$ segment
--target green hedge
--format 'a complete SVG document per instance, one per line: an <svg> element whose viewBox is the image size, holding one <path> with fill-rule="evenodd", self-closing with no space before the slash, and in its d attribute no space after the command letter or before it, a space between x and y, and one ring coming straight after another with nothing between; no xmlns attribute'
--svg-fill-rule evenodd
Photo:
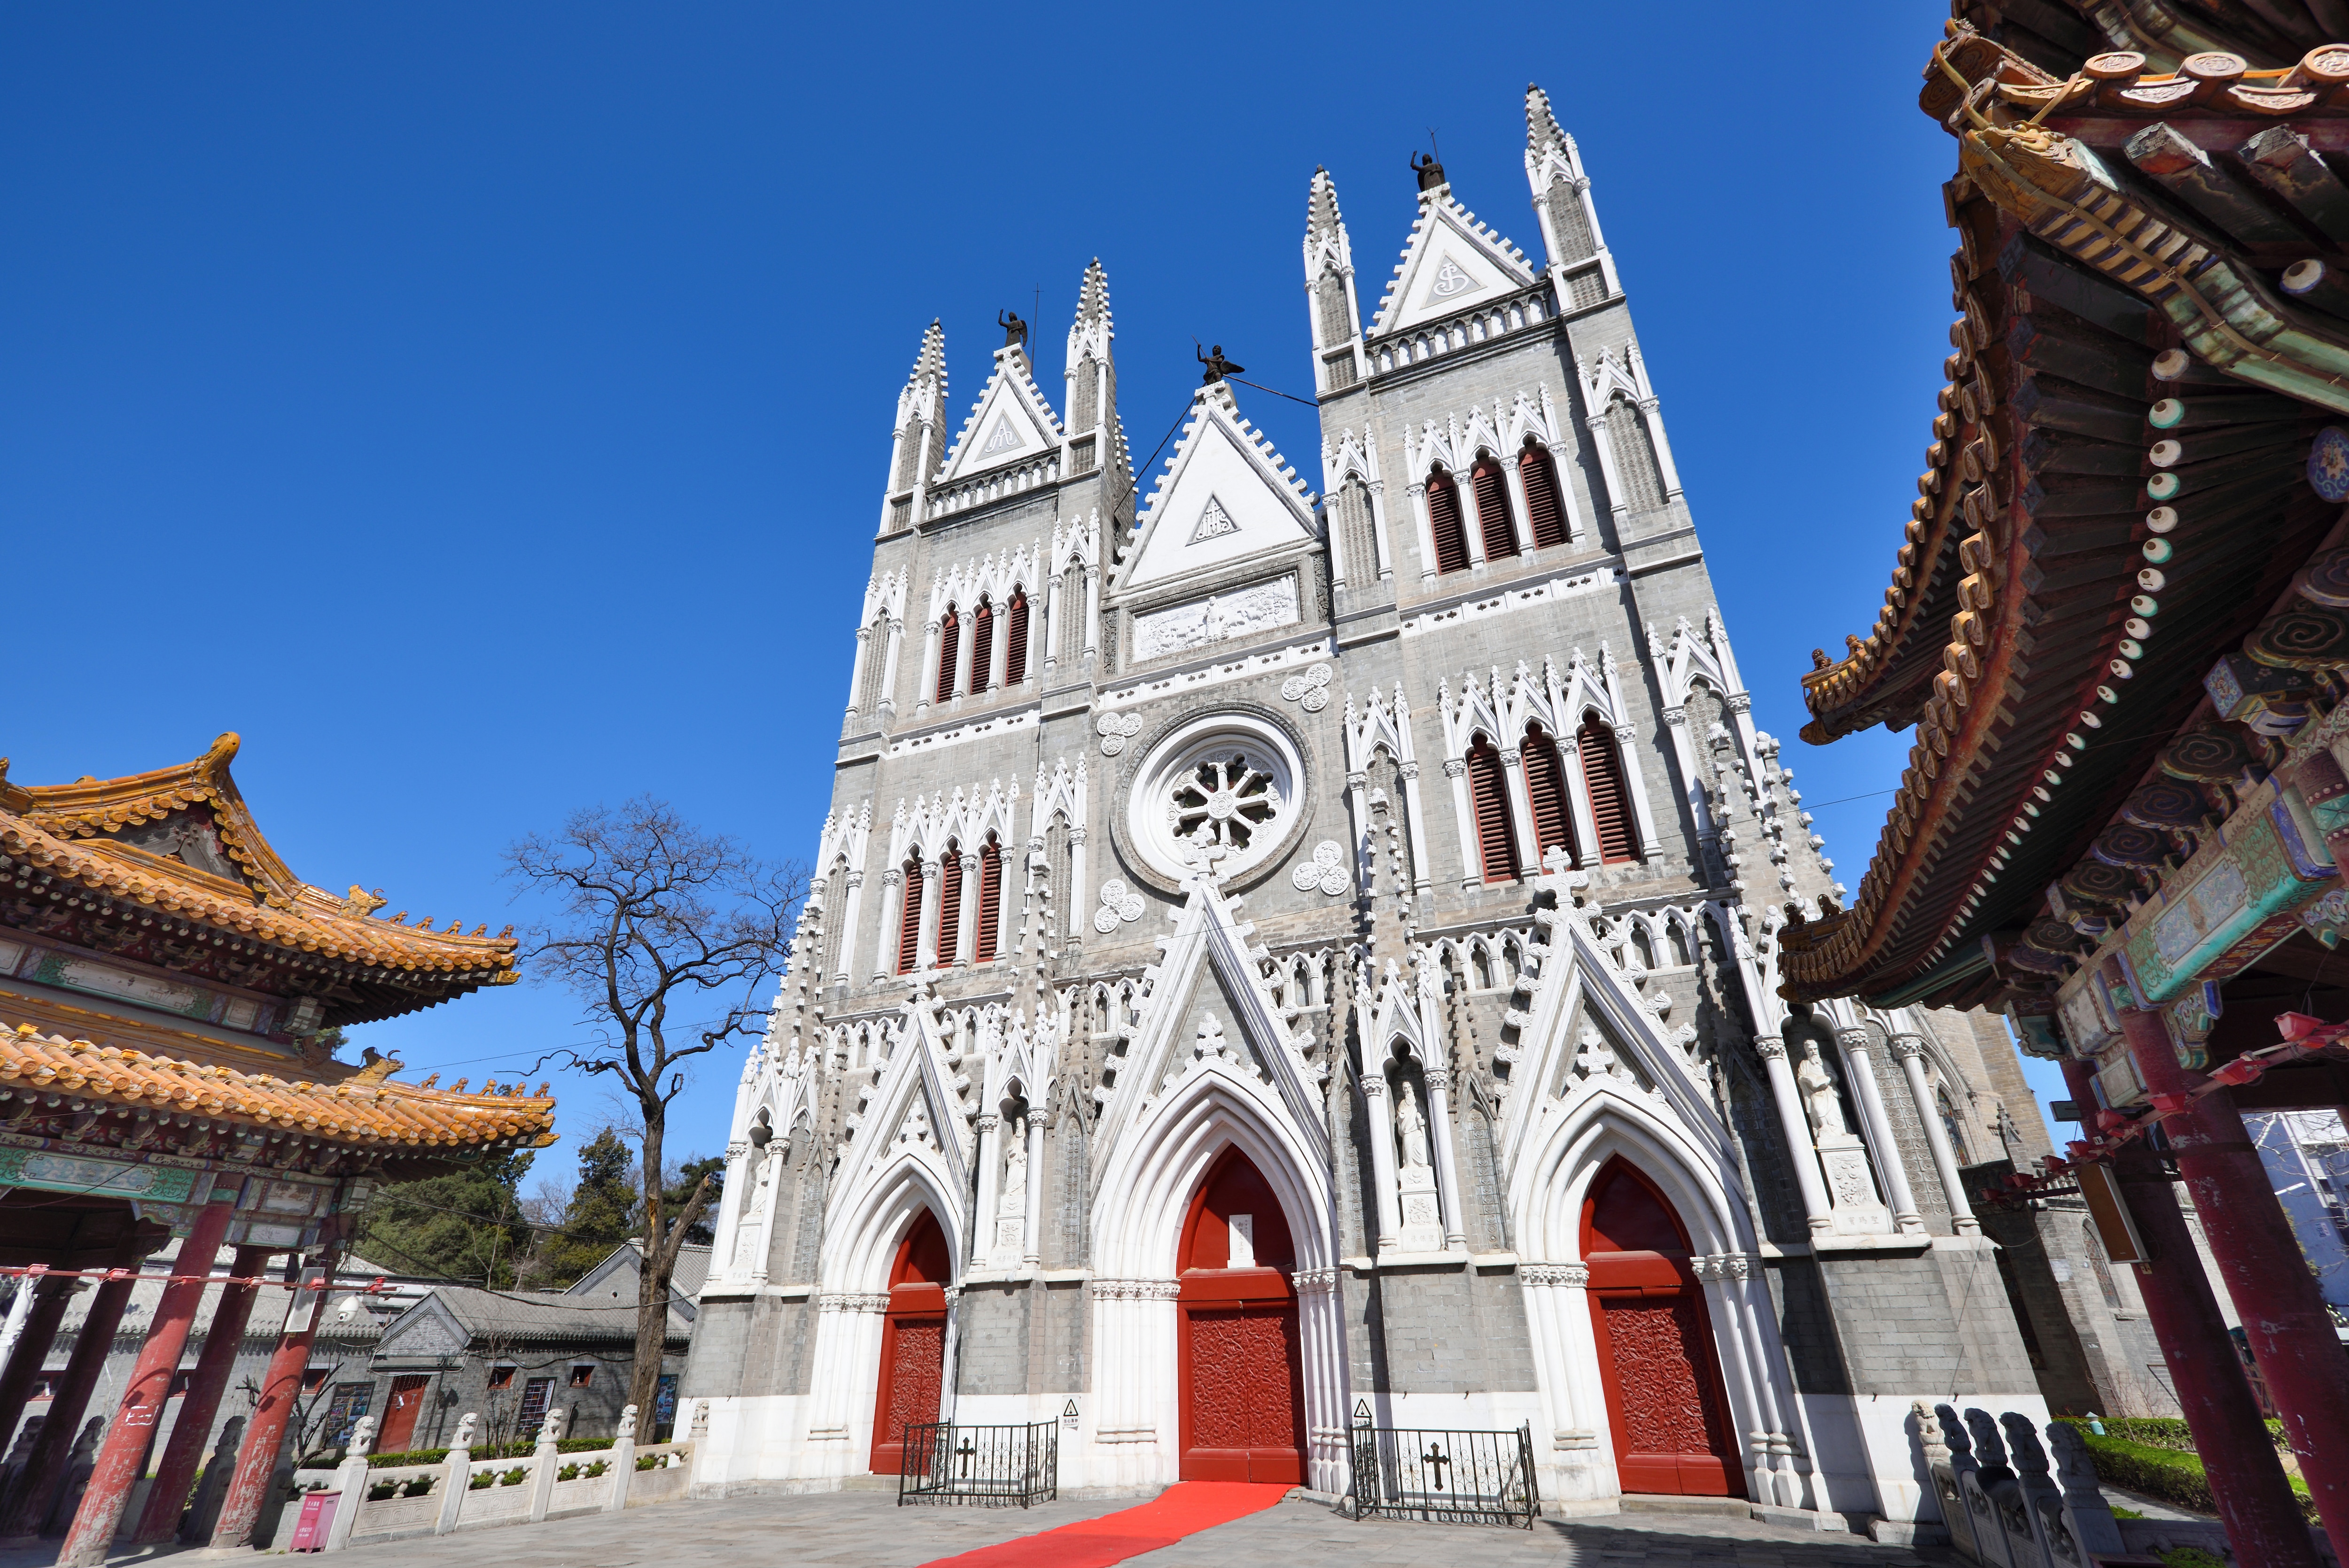
<svg viewBox="0 0 2349 1568"><path fill-rule="evenodd" d="M450 1450L445 1448L375 1454L369 1457L369 1468L403 1468L443 1463ZM470 1450L473 1460L529 1456L535 1451L535 1440L523 1439L500 1446L481 1445ZM555 1445L559 1451L567 1453L607 1449L614 1446L615 1438L561 1439Z"/></svg>
<svg viewBox="0 0 2349 1568"><path fill-rule="evenodd" d="M2188 1423L2179 1418L2103 1418L2102 1424L2107 1436L2138 1445L2187 1453L2198 1451ZM2289 1449L2280 1419L2266 1422L2271 1440L2280 1452ZM2074 1420L2085 1436L2094 1436L2082 1421Z"/></svg>
<svg viewBox="0 0 2349 1568"><path fill-rule="evenodd" d="M2149 1421L2106 1422L2109 1434L2100 1436L2087 1429L2084 1422L2075 1419L2065 1422L2080 1431L2100 1481L2199 1512L2216 1513L2216 1504L2202 1461L2194 1453L2109 1435L2116 1424L2135 1427L2174 1425L2182 1429L2184 1422L2166 1423ZM2313 1523L2318 1516L2305 1484L2299 1477L2286 1474L2303 1513Z"/></svg>

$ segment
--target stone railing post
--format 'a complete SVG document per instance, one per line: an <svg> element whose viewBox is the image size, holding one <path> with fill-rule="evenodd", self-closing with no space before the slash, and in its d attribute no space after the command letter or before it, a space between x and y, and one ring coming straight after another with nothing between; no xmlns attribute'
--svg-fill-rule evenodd
<svg viewBox="0 0 2349 1568"><path fill-rule="evenodd" d="M604 1507L605 1511L619 1511L625 1509L636 1468L636 1437L639 1407L630 1404L624 1407L610 1459L614 1472Z"/></svg>
<svg viewBox="0 0 2349 1568"><path fill-rule="evenodd" d="M452 1532L458 1525L460 1512L471 1485L471 1448L478 1422L478 1413L467 1412L461 1418L452 1444L446 1458L440 1484L442 1491L434 1531L435 1535Z"/></svg>
<svg viewBox="0 0 2349 1568"><path fill-rule="evenodd" d="M564 1411L558 1408L548 1411L536 1440L531 1481L532 1492L528 1518L530 1522L542 1522L547 1515L560 1457L558 1444L563 1435Z"/></svg>
<svg viewBox="0 0 2349 1568"><path fill-rule="evenodd" d="M2055 1480L2060 1484L2062 1521L2081 1553L2090 1557L2116 1556L2127 1552L2116 1520L2099 1488L2089 1452L2078 1430L2061 1421L2051 1423L2046 1429Z"/></svg>
<svg viewBox="0 0 2349 1568"><path fill-rule="evenodd" d="M337 1474L337 1488L340 1494L323 1550L331 1553L345 1549L351 1539L358 1511L367 1496L368 1469L367 1455L372 1443L376 1424L373 1417L361 1417L356 1421L350 1443Z"/></svg>

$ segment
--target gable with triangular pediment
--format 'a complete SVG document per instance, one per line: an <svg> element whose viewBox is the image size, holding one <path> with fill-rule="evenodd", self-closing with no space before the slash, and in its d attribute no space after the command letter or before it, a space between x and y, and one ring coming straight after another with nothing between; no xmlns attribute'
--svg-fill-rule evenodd
<svg viewBox="0 0 2349 1568"><path fill-rule="evenodd" d="M1390 288L1368 335L1373 338L1454 315L1476 305L1493 303L1532 285L1536 278L1526 259L1503 237L1479 224L1454 202L1441 201L1424 205L1395 283Z"/></svg>
<svg viewBox="0 0 2349 1568"><path fill-rule="evenodd" d="M1121 578L1120 589L1127 592L1311 544L1316 537L1310 506L1260 445L1237 425L1229 403L1204 392L1166 478L1143 511L1134 552Z"/></svg>
<svg viewBox="0 0 2349 1568"><path fill-rule="evenodd" d="M1033 380L1023 359L1016 353L999 354L996 369L982 390L974 414L962 430L939 476L939 484L1058 449L1061 438L1058 421Z"/></svg>

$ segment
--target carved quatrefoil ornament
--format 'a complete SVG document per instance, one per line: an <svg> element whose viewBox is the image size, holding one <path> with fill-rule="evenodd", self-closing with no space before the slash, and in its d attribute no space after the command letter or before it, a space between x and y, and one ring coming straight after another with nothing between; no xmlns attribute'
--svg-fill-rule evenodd
<svg viewBox="0 0 2349 1568"><path fill-rule="evenodd" d="M1307 671L1287 679L1280 687L1283 699L1298 702L1307 713L1317 713L1327 707L1332 674L1328 664L1317 664Z"/></svg>
<svg viewBox="0 0 2349 1568"><path fill-rule="evenodd" d="M1096 729L1101 738L1101 751L1106 757L1115 757L1123 751L1128 739L1139 735L1143 727L1143 721L1139 714L1105 713L1097 717Z"/></svg>
<svg viewBox="0 0 2349 1568"><path fill-rule="evenodd" d="M1097 933L1105 935L1114 933L1121 923L1130 923L1139 920L1144 910L1144 901L1122 880L1112 879L1103 883L1100 891L1100 907L1094 912L1093 923Z"/></svg>
<svg viewBox="0 0 2349 1568"><path fill-rule="evenodd" d="M1352 884L1344 864L1346 856L1343 847L1336 841L1325 840L1316 846L1311 861L1299 863L1292 872L1292 883L1299 892L1310 892L1317 888L1329 896L1339 896L1348 892Z"/></svg>

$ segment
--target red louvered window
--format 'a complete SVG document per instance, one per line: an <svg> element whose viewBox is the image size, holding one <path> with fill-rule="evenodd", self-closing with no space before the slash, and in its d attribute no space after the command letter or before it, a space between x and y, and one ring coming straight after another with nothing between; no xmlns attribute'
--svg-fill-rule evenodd
<svg viewBox="0 0 2349 1568"><path fill-rule="evenodd" d="M1510 500L1506 475L1499 461L1488 454L1482 456L1472 469L1472 480L1485 556L1488 560L1507 559L1519 554L1510 513Z"/></svg>
<svg viewBox="0 0 2349 1568"><path fill-rule="evenodd" d="M942 967L951 963L957 954L964 878L961 855L957 847L950 844L942 858L939 896L940 911L936 953L938 965Z"/></svg>
<svg viewBox="0 0 2349 1568"><path fill-rule="evenodd" d="M938 644L938 662L935 685L935 701L942 705L951 699L954 694L955 675L960 638L958 613L949 604L941 621Z"/></svg>
<svg viewBox="0 0 2349 1568"><path fill-rule="evenodd" d="M1599 842L1599 858L1605 864L1638 861L1638 836L1619 752L1613 732L1595 717L1587 720L1578 734L1578 745Z"/></svg>
<svg viewBox="0 0 2349 1568"><path fill-rule="evenodd" d="M1529 726L1521 750L1521 762L1531 808L1537 858L1546 865L1551 850L1563 848L1572 861L1575 851L1566 776L1555 740L1537 725Z"/></svg>
<svg viewBox="0 0 2349 1568"><path fill-rule="evenodd" d="M912 973L917 965L924 889L922 872L918 862L909 860L903 869L904 897L902 902L896 971L901 974Z"/></svg>
<svg viewBox="0 0 2349 1568"><path fill-rule="evenodd" d="M1514 882L1519 877L1520 867L1509 820L1504 768L1497 749L1488 738L1479 735L1470 748L1465 760L1477 835L1483 880L1488 883Z"/></svg>
<svg viewBox="0 0 2349 1568"><path fill-rule="evenodd" d="M969 690L975 695L988 690L992 670L994 613L990 604L983 600L975 611L973 631L973 669Z"/></svg>
<svg viewBox="0 0 2349 1568"><path fill-rule="evenodd" d="M1002 888L1002 851L997 840L991 835L982 846L979 857L978 908L976 913L977 924L974 956L975 963L987 964L997 958Z"/></svg>
<svg viewBox="0 0 2349 1568"><path fill-rule="evenodd" d="M1466 569L1469 564L1467 543L1457 490L1451 478L1440 469L1432 470L1424 491L1434 546L1437 573L1447 573Z"/></svg>
<svg viewBox="0 0 2349 1568"><path fill-rule="evenodd" d="M1557 472L1552 456L1528 438L1518 462L1528 506L1528 521L1536 549L1567 542L1568 532Z"/></svg>
<svg viewBox="0 0 2349 1568"><path fill-rule="evenodd" d="M1026 679L1030 633L1029 603L1023 591L1015 591L1008 607L1006 676L1006 686L1017 687Z"/></svg>

